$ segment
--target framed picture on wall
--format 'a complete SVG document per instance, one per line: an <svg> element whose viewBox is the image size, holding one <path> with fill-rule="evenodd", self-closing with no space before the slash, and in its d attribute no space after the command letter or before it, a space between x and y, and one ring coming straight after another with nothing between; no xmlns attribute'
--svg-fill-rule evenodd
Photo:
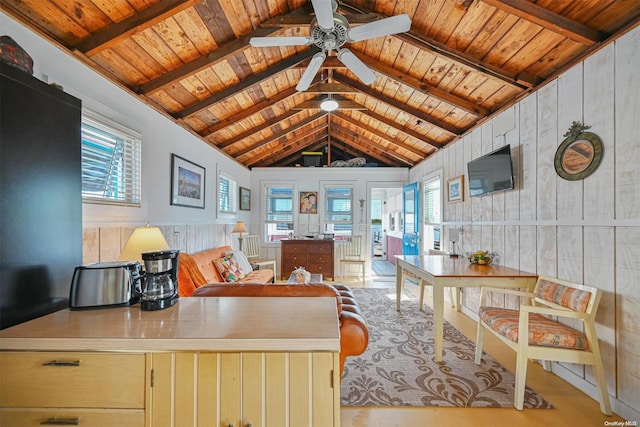
<svg viewBox="0 0 640 427"><path fill-rule="evenodd" d="M464 174L459 176L451 179L447 181L448 199L448 203L461 202L464 200Z"/></svg>
<svg viewBox="0 0 640 427"><path fill-rule="evenodd" d="M171 205L191 207L204 209L205 205L205 177L206 171L203 167L189 161L175 154L172 154L171 167Z"/></svg>
<svg viewBox="0 0 640 427"><path fill-rule="evenodd" d="M249 211L251 208L251 193L250 189L243 187L239 187L239 208L240 210Z"/></svg>
<svg viewBox="0 0 640 427"><path fill-rule="evenodd" d="M299 213L317 214L317 210L318 194L317 192L300 192L300 204Z"/></svg>

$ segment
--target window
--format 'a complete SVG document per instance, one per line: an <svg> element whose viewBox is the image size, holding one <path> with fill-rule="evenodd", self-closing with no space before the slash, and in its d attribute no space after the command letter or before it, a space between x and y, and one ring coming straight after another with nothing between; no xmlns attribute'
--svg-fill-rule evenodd
<svg viewBox="0 0 640 427"><path fill-rule="evenodd" d="M266 202L265 234L268 241L277 241L288 237L288 234L294 230L294 196L293 186L267 186L265 191L267 199Z"/></svg>
<svg viewBox="0 0 640 427"><path fill-rule="evenodd" d="M218 207L219 213L228 214L235 214L237 209L237 202L236 204L237 196L237 189L236 180L220 172L218 180Z"/></svg>
<svg viewBox="0 0 640 427"><path fill-rule="evenodd" d="M92 113L83 112L81 127L82 171L82 196L84 202L107 203L140 206L141 200L141 135L135 132Z"/></svg>
<svg viewBox="0 0 640 427"><path fill-rule="evenodd" d="M327 186L325 189L325 226L327 233L333 233L338 239L342 236L348 236L352 235L353 226L352 197L353 189L350 187L343 186L339 187Z"/></svg>
<svg viewBox="0 0 640 427"><path fill-rule="evenodd" d="M424 212L425 252L429 249L442 249L440 233L441 229L441 208L442 204L441 199L441 181L439 176L424 182Z"/></svg>

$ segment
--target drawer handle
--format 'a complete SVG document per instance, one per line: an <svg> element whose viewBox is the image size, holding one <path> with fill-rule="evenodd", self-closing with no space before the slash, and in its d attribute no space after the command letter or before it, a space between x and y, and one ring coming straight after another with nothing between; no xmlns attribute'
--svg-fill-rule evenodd
<svg viewBox="0 0 640 427"><path fill-rule="evenodd" d="M44 366L70 366L75 367L80 366L80 360L71 361L67 361L51 360L53 361L46 362L41 365Z"/></svg>
<svg viewBox="0 0 640 427"><path fill-rule="evenodd" d="M77 425L81 424L79 418L50 418L46 420L45 420L40 423L40 425Z"/></svg>

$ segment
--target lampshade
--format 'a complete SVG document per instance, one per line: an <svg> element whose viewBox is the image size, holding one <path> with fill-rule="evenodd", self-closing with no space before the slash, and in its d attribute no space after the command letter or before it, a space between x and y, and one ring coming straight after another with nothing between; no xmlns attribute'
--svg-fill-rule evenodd
<svg viewBox="0 0 640 427"><path fill-rule="evenodd" d="M248 232L246 227L243 221L237 221L233 230L232 229L232 233L240 233L242 236L242 233L246 233Z"/></svg>
<svg viewBox="0 0 640 427"><path fill-rule="evenodd" d="M330 97L328 97L320 103L320 108L325 111L329 112L337 110L339 106L337 101L333 99Z"/></svg>
<svg viewBox="0 0 640 427"><path fill-rule="evenodd" d="M141 252L157 251L170 249L168 244L159 228L146 226L147 227L142 227L136 228L130 237L120 255L118 260L123 261L137 261L142 262Z"/></svg>

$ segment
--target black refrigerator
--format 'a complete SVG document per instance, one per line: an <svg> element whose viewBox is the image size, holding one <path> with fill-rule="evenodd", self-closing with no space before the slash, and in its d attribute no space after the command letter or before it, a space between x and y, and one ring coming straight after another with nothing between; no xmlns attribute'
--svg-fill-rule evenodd
<svg viewBox="0 0 640 427"><path fill-rule="evenodd" d="M60 89L45 83L25 72L6 64L0 63L0 307L0 330L66 307L74 268L82 263L81 134L81 101Z"/></svg>

